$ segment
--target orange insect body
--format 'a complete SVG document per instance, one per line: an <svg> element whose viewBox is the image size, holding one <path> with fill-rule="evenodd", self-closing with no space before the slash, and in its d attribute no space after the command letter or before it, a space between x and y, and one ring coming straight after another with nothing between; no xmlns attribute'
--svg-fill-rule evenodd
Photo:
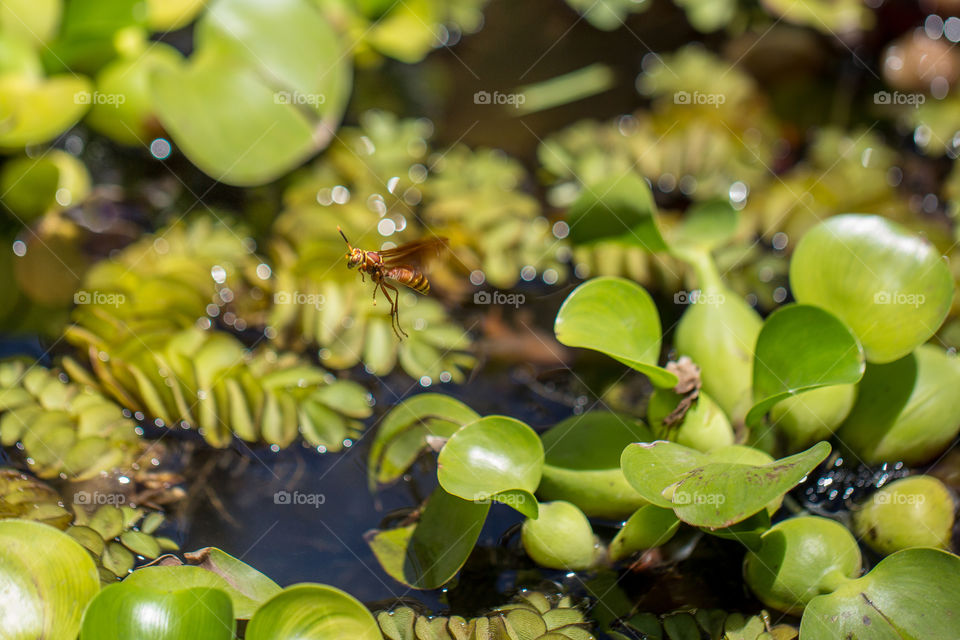
<svg viewBox="0 0 960 640"><path fill-rule="evenodd" d="M392 249L380 251L368 251L354 247L350 244L342 230L337 228L347 245L348 251L346 255L348 268L357 268L362 274L368 274L375 283L373 295L375 305L377 291L380 290L391 306L391 318L394 331L400 339L407 335L400 326L398 314L399 300L399 290L386 280L391 280L425 295L430 291L429 281L418 265L433 255L438 255L446 246L446 238L434 238L411 242ZM390 291L394 292L391 298Z"/></svg>

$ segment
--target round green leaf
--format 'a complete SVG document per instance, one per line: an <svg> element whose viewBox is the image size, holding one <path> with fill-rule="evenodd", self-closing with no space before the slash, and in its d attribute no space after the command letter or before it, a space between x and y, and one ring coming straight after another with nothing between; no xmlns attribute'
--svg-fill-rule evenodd
<svg viewBox="0 0 960 640"><path fill-rule="evenodd" d="M234 638L235 622L231 601L226 593L218 589L197 587L168 592L121 583L111 585L102 590L91 602L84 614L80 640L127 640L134 637L140 640L178 640L189 637L203 638L207 640L230 640Z"/></svg>
<svg viewBox="0 0 960 640"><path fill-rule="evenodd" d="M350 71L338 37L316 7L306 0L279 0L268 5L250 0L217 0L197 26L197 52L184 68L157 70L152 79L157 116L187 157L206 173L228 184L247 186L265 183L288 171L329 142L349 94Z"/></svg>
<svg viewBox="0 0 960 640"><path fill-rule="evenodd" d="M634 553L657 547L667 542L675 533L681 523L672 510L663 508L653 505L645 505L639 509L632 515L618 532L610 544L609 551L610 558L615 561L620 560Z"/></svg>
<svg viewBox="0 0 960 640"><path fill-rule="evenodd" d="M859 343L848 327L827 310L807 305L798 304L783 307L772 313L763 325L754 351L753 392L756 403L746 416L748 424L757 425L769 410L780 401L806 391L828 386L856 383L862 377L865 367L864 355Z"/></svg>
<svg viewBox="0 0 960 640"><path fill-rule="evenodd" d="M803 452L760 466L726 463L710 463L690 473L677 485L671 497L675 512L680 519L692 525L716 529L727 527L742 521L760 510L795 487L804 477L826 458L832 447L826 442L820 442Z"/></svg>
<svg viewBox="0 0 960 640"><path fill-rule="evenodd" d="M620 455L631 442L647 442L653 439L649 429L641 422L630 417L604 411L592 411L565 420L543 434L541 438L546 455L542 478L537 492L545 500L564 500L574 504L590 517L622 519L647 503L626 480L620 467Z"/></svg>
<svg viewBox="0 0 960 640"><path fill-rule="evenodd" d="M563 500L573 503L589 516L616 519L625 517L647 502L627 483L620 466L620 458L624 449L633 442L646 442L653 439L651 432L643 423L629 417L602 411L593 411L582 415L572 417L554 426L541 436L545 455L543 474L537 493L545 500Z"/></svg>
<svg viewBox="0 0 960 640"><path fill-rule="evenodd" d="M450 581L465 563L479 536L490 507L489 503L477 503L456 497L437 487L426 503L419 520L416 524L389 530L374 530L367 533L365 538L384 570L396 580L415 589L435 589Z"/></svg>
<svg viewBox="0 0 960 640"><path fill-rule="evenodd" d="M34 640L39 637L48 640L75 640L80 628L82 612L88 601L96 595L100 587L98 572L90 554L71 537L50 526L35 522L16 520L0 521L0 594L0 629L5 640Z"/></svg>
<svg viewBox="0 0 960 640"><path fill-rule="evenodd" d="M670 442L658 441L653 443L639 443L628 446L621 457L621 463L626 479L643 497L656 506L673 510L680 519L692 525L716 529L725 528L742 521L779 499L828 455L831 445L821 442L804 452L766 464L751 464L752 457L767 457L762 452L736 445L717 449L707 454Z"/></svg>
<svg viewBox="0 0 960 640"><path fill-rule="evenodd" d="M953 296L953 280L945 260L932 244L890 220L877 216L849 214L829 218L806 233L795 250L790 267L790 283L798 302L820 306L833 313L851 328L863 346L868 361L879 363L890 362L906 355L933 335L947 316Z"/></svg>
<svg viewBox="0 0 960 640"><path fill-rule="evenodd" d="M260 603L242 590L242 584L233 584L222 576L199 566L179 565L181 566L146 566L132 572L124 579L123 584L168 592L172 593L186 588L205 587L224 591L231 598L234 614L239 619L249 619Z"/></svg>
<svg viewBox="0 0 960 640"><path fill-rule="evenodd" d="M90 105L90 82L82 76L62 74L43 79L10 74L0 77L0 120L5 124L0 131L0 148L12 148L44 143L60 134L79 120Z"/></svg>
<svg viewBox="0 0 960 640"><path fill-rule="evenodd" d="M345 592L327 585L305 583L288 587L262 605L256 612L246 630L245 640L306 640L311 638L321 640L382 640L379 628L371 613L357 600Z"/></svg>
<svg viewBox="0 0 960 640"><path fill-rule="evenodd" d="M835 638L901 639L950 638L957 636L957 621L960 617L960 558L948 552L924 548L914 548L901 551L887 557L866 575L843 585L832 593L815 597L805 608L801 624L801 637L811 640L831 640Z"/></svg>
<svg viewBox="0 0 960 640"><path fill-rule="evenodd" d="M926 462L941 452L952 442L960 428L960 395L954 392L960 385L960 359L933 345L921 345L915 352L891 363L869 365L861 382L853 408L837 432L837 440L866 464L875 464L885 461L901 460L911 465Z"/></svg>
<svg viewBox="0 0 960 640"><path fill-rule="evenodd" d="M658 227L656 207L649 187L645 179L636 173L631 172L604 180L584 189L567 213L570 230L570 239L575 244L585 244L594 242L615 240L625 244L639 246L651 252L664 251L667 247Z"/></svg>
<svg viewBox="0 0 960 640"><path fill-rule="evenodd" d="M665 441L658 441L650 443L637 443L629 445L622 453L621 464L624 475L633 488L647 501L662 508L672 509L673 505L670 499L663 495L664 491L695 469L707 463L709 459L707 455L688 447Z"/></svg>
<svg viewBox="0 0 960 640"><path fill-rule="evenodd" d="M467 425L452 435L438 456L438 479L444 490L463 499L482 502L492 499L507 503L528 517L537 518L537 502L533 495L540 482L544 461L544 450L538 435L523 422L504 416L487 416Z"/></svg>
<svg viewBox="0 0 960 640"><path fill-rule="evenodd" d="M586 348L599 351L648 376L654 385L660 387L671 387L677 384L677 376L657 365L661 347L661 324L655 304L645 289L630 280L614 277L602 277L592 279L580 285L566 298L557 315L554 329L558 341L567 346Z"/></svg>
<svg viewBox="0 0 960 640"><path fill-rule="evenodd" d="M684 214L683 221L671 234L671 249L678 248L682 250L689 247L701 250L709 251L719 246L728 240L736 230L739 218L738 213L731 205L728 200L715 199L694 203Z"/></svg>
<svg viewBox="0 0 960 640"><path fill-rule="evenodd" d="M368 483L372 491L378 484L385 484L398 479L414 462L426 445L426 436L449 437L463 425L477 420L480 416L465 404L449 396L436 393L425 393L414 396L397 405L386 415L377 429L370 449L368 469Z"/></svg>

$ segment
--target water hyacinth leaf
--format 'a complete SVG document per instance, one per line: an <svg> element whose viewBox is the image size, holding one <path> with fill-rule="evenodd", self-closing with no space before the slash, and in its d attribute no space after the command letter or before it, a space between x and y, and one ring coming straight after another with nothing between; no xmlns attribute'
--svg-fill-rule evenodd
<svg viewBox="0 0 960 640"><path fill-rule="evenodd" d="M311 138L312 128L309 119L289 105L273 102L276 91L264 85L254 71L218 60L211 60L202 65L197 64L174 71L163 70L154 76L153 95L158 117L187 157L204 172L229 184L244 186L259 184L296 166L316 150Z"/></svg>
<svg viewBox="0 0 960 640"><path fill-rule="evenodd" d="M749 549L754 550L758 549L762 542L761 537L771 527L771 508L768 506L749 517L728 527L716 529L707 528L703 529L711 535L739 542ZM780 501L776 500L778 506Z"/></svg>
<svg viewBox="0 0 960 640"><path fill-rule="evenodd" d="M260 604L222 576L199 566L180 565L182 566L146 566L132 572L124 579L123 584L164 591L172 593L186 588L203 587L222 590L229 596L232 603L234 614L238 619L249 619Z"/></svg>
<svg viewBox="0 0 960 640"><path fill-rule="evenodd" d="M59 26L62 10L62 0L6 0L0 7L0 24L4 33L19 36L36 44L45 43L54 37Z"/></svg>
<svg viewBox="0 0 960 640"><path fill-rule="evenodd" d="M855 383L862 377L865 367L864 354L859 342L847 326L831 313L818 307L801 304L795 304L779 308L768 317L758 337L754 354L753 391L756 403L747 414L747 424L757 425L769 410L780 401L806 391L834 385Z"/></svg>
<svg viewBox="0 0 960 640"><path fill-rule="evenodd" d="M484 502L492 499L504 501L528 517L537 518L537 503L533 493L540 483L544 461L544 450L538 435L523 422L504 416L488 416L466 425L451 436L438 455L438 481L445 491L466 500Z"/></svg>
<svg viewBox="0 0 960 640"><path fill-rule="evenodd" d="M894 362L876 365L870 364L858 388L857 398L851 411L837 432L839 441L867 465L895 459L912 465L926 462L944 450L954 439L960 427L960 396L952 392L960 383L960 360L931 343L919 347L912 353Z"/></svg>
<svg viewBox="0 0 960 640"><path fill-rule="evenodd" d="M381 640L382 636L373 616L362 603L343 591L327 585L304 583L288 587L263 604L257 611L247 627L245 638L249 640L299 640L309 638L322 638L326 640Z"/></svg>
<svg viewBox="0 0 960 640"><path fill-rule="evenodd" d="M819 306L833 313L850 327L861 343L868 362L885 363L903 357L932 336L947 316L953 296L953 282L949 268L937 249L929 242L894 222L878 216L848 214L833 217L819 224L804 235L794 252L790 267L790 283L798 302Z"/></svg>
<svg viewBox="0 0 960 640"><path fill-rule="evenodd" d="M651 191L645 179L632 171L618 177L606 179L586 188L571 206L567 214L571 241L577 245L614 240L625 244L638 246L650 252L664 251L667 247L659 229L656 208Z"/></svg>
<svg viewBox="0 0 960 640"><path fill-rule="evenodd" d="M208 547L192 552L185 553L184 557L189 563L221 576L243 593L256 602L264 602L281 591L280 586L264 574L238 559L215 547Z"/></svg>
<svg viewBox="0 0 960 640"><path fill-rule="evenodd" d="M670 244L671 250L688 248L704 251L709 251L721 245L731 238L736 231L739 218L738 213L727 200L713 199L692 204L685 213L682 222L670 235Z"/></svg>
<svg viewBox="0 0 960 640"><path fill-rule="evenodd" d="M592 279L578 286L566 299L557 314L554 329L558 341L567 346L586 348L599 351L644 374L658 387L671 387L677 384L676 375L657 365L661 347L661 324L655 304L645 289L632 281L615 277L601 277Z"/></svg>
<svg viewBox="0 0 960 640"><path fill-rule="evenodd" d="M427 502L417 523L395 529L370 531L364 536L384 570L396 580L415 589L435 589L450 581L465 563L478 539L490 507L490 502L479 503L458 498L437 487Z"/></svg>
<svg viewBox="0 0 960 640"><path fill-rule="evenodd" d="M480 418L479 414L463 403L449 396L436 393L422 393L402 402L394 407L385 417L377 429L370 451L368 469L368 483L371 488L397 480L413 463L426 445L426 437L431 435L446 438L450 436L462 426Z"/></svg>
<svg viewBox="0 0 960 640"><path fill-rule="evenodd" d="M562 421L541 435L545 456L542 479L536 493L546 500L563 500L573 503L589 517L624 518L647 502L627 483L620 466L620 458L624 449L633 442L646 442L653 439L651 432L644 424L628 416L602 411L594 411Z"/></svg>
<svg viewBox="0 0 960 640"><path fill-rule="evenodd" d="M7 74L0 77L0 120L5 123L0 135L0 148L14 148L47 142L77 122L89 106L89 101L85 102L77 96L90 95L91 85L86 78L66 74L53 76L46 79Z"/></svg>
<svg viewBox="0 0 960 640"><path fill-rule="evenodd" d="M637 510L627 521L612 540L609 547L609 555L612 560L617 561L637 552L657 547L667 542L675 533L679 527L680 521L672 510L652 505L645 505Z"/></svg>
<svg viewBox="0 0 960 640"><path fill-rule="evenodd" d="M770 502L785 494L795 486L829 454L831 448L828 442L820 442L803 452L760 466L726 463L710 463L693 471L681 480L672 493L671 500L678 518L689 524L714 529L729 527L764 509Z"/></svg>
<svg viewBox="0 0 960 640"><path fill-rule="evenodd" d="M691 448L665 441L657 441L650 443L636 443L629 445L621 454L621 464L624 475L633 488L649 502L659 507L671 509L674 504L667 498L663 494L666 489L680 480L688 473L707 462L709 456Z"/></svg>
<svg viewBox="0 0 960 640"><path fill-rule="evenodd" d="M175 640L188 637L195 637L213 640L230 640L234 638L235 622L230 598L224 591L212 588L197 587L168 592L121 583L108 586L93 599L84 614L80 640L125 640L129 638L144 640Z"/></svg>
<svg viewBox="0 0 960 640"><path fill-rule="evenodd" d="M84 164L74 156L59 150L51 150L40 158L22 157L6 161L0 170L0 187L3 203L22 221L29 221L48 211L61 209L65 206L77 205L89 195L91 178Z"/></svg>
<svg viewBox="0 0 960 640"><path fill-rule="evenodd" d="M0 625L4 637L13 640L31 640L37 638L52 640L75 640L80 627L83 608L99 591L100 583L96 567L90 554L71 537L45 524L20 520L0 521L0 591L5 595L0 601Z"/></svg>
<svg viewBox="0 0 960 640"><path fill-rule="evenodd" d="M831 593L814 597L805 608L801 623L801 636L813 640L825 640L840 637L858 637L884 639L951 637L956 635L957 620L960 615L960 558L948 552L926 548L914 548L897 552L884 559L863 577L850 581Z"/></svg>
<svg viewBox="0 0 960 640"><path fill-rule="evenodd" d="M198 52L183 70L158 72L154 77L154 96L159 119L191 161L210 175L230 184L247 186L261 184L285 173L328 143L339 120L349 94L350 68L342 53L340 39L315 6L305 0L282 0L266 5L248 0L217 0L197 25L196 42Z"/></svg>

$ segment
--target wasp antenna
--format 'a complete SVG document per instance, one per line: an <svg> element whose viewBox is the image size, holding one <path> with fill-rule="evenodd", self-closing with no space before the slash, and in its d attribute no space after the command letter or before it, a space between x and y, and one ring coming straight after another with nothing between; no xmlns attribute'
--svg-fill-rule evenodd
<svg viewBox="0 0 960 640"><path fill-rule="evenodd" d="M348 248L352 248L349 241L342 230L342 229L338 224L337 229L341 236L347 244Z"/></svg>

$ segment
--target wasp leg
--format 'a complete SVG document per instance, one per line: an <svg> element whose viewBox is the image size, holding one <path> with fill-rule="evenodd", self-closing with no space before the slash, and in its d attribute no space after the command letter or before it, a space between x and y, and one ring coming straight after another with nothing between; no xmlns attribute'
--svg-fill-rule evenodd
<svg viewBox="0 0 960 640"><path fill-rule="evenodd" d="M385 282L381 282L381 287L385 296L391 304L391 315L394 331L401 340L405 337L410 337L402 328L399 321L399 292L396 287ZM395 292L392 300L387 293L387 288Z"/></svg>

